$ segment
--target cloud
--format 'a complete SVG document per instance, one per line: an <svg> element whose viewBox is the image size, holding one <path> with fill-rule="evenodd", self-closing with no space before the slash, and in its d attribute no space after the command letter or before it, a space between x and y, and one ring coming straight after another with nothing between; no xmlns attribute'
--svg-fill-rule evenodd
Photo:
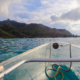
<svg viewBox="0 0 80 80"><path fill-rule="evenodd" d="M72 9L71 5L68 3L72 3L73 0L66 0L68 1L62 0L55 0L57 1L53 0L37 0L39 1L33 0L1 0L0 3L0 14L4 15L6 18L15 19L17 19L17 17L22 19L25 20L23 19L28 19L28 21L33 22L38 22L42 23L40 22L44 23L42 22L47 23L48 21L48 25L49 23L51 20L50 21L50 16L53 14L59 15ZM60 19L56 17L55 17L55 20L59 19L58 20Z"/></svg>
<svg viewBox="0 0 80 80"><path fill-rule="evenodd" d="M74 34L79 34L80 36L80 24L78 23L70 24L72 23L64 22L57 22L53 24L52 23L52 27L59 29L65 29L69 31Z"/></svg>
<svg viewBox="0 0 80 80"><path fill-rule="evenodd" d="M57 26L55 27L57 28L64 28L70 31L74 34L80 34L80 0L75 0L75 5L78 5L76 7L66 12L61 14L62 15L55 15L51 16L51 19L53 23L54 28L56 23ZM67 23L67 27L66 25ZM62 26L63 27L61 27L61 26Z"/></svg>
<svg viewBox="0 0 80 80"><path fill-rule="evenodd" d="M14 3L18 3L22 0L0 0L0 14L2 14L6 16L8 16L9 12L9 8L11 4L12 5Z"/></svg>
<svg viewBox="0 0 80 80"><path fill-rule="evenodd" d="M78 5L77 8L75 8L67 12L60 15L61 16L57 16L55 15L51 16L51 20L56 21L65 20L66 21L70 21L68 20L72 21L76 21L80 20L80 7L79 3L80 5L80 0L77 0ZM76 2L75 3L76 5Z"/></svg>
<svg viewBox="0 0 80 80"><path fill-rule="evenodd" d="M54 21L60 20L60 17L56 16L51 16L51 19Z"/></svg>
<svg viewBox="0 0 80 80"><path fill-rule="evenodd" d="M27 22L28 21L29 22L34 23L38 23L49 24L50 26L51 22L50 16L54 14L55 15L59 15L72 9L74 7L72 6L71 8L71 4L68 3L70 2L71 3L73 0L70 1L70 0L64 1L66 0L55 0L57 1L53 0L39 0L41 1L36 2L33 3L32 0L30 0L29 4L28 5L30 6L25 5L27 6L24 6L24 1L23 4L23 9L20 10L18 7L18 10L14 11L15 13L14 12L15 17L17 17L21 20L20 18L22 18L23 21L24 19L24 23L26 18L26 21L27 19L26 24ZM34 9L34 5L33 7L34 3L36 5L37 4L39 4L38 6L39 7L35 6L38 8ZM51 17L54 19L54 17L56 21L58 18L58 20L60 19L56 16ZM25 15L29 17L22 16ZM39 3L37 2L40 2L40 4ZM29 9L30 7L30 11Z"/></svg>
<svg viewBox="0 0 80 80"><path fill-rule="evenodd" d="M75 8L77 9L74 9L66 13L61 15L62 16L51 16L51 18L53 21L64 20L76 21L80 20L80 8Z"/></svg>
<svg viewBox="0 0 80 80"><path fill-rule="evenodd" d="M62 15L61 18L63 19L74 20L72 21L80 20L80 8L76 8L76 9L70 11Z"/></svg>
<svg viewBox="0 0 80 80"><path fill-rule="evenodd" d="M78 6L80 6L80 0L77 0Z"/></svg>
<svg viewBox="0 0 80 80"><path fill-rule="evenodd" d="M21 22L30 23L42 23L42 24L57 28L62 28L69 29L69 27L71 31L72 28L71 26L73 25L70 25L73 20L74 21L79 21L80 19L80 5L79 7L80 0L4 0L0 0L0 20L7 18ZM67 23L64 23L67 21L71 21L71 22ZM75 2L77 1L77 4ZM76 5L78 4L78 6ZM52 23L53 22L55 23Z"/></svg>
<svg viewBox="0 0 80 80"><path fill-rule="evenodd" d="M6 16L5 18L3 15L0 15L0 21L5 20L6 20Z"/></svg>
<svg viewBox="0 0 80 80"><path fill-rule="evenodd" d="M64 29L65 28L66 30L69 25L66 23L61 22L57 22L53 24L53 27L56 28L60 29Z"/></svg>
<svg viewBox="0 0 80 80"><path fill-rule="evenodd" d="M79 34L80 36L80 24L78 23L79 24L74 24L70 26L69 30L73 32L73 34Z"/></svg>

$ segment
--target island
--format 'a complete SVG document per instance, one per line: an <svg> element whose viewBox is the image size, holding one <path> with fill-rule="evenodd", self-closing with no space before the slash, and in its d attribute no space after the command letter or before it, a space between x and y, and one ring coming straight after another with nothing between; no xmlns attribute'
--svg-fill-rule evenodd
<svg viewBox="0 0 80 80"><path fill-rule="evenodd" d="M17 22L18 21L11 20L7 19L9 20L0 21L0 38L47 38L52 37L50 38L59 37L73 37L74 35L67 30L63 29L61 29L51 28L42 24L33 23L29 24Z"/></svg>

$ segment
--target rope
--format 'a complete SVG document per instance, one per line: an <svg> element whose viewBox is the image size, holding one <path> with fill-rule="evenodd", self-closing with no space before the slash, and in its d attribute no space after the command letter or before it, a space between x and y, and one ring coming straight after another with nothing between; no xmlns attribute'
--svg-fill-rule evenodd
<svg viewBox="0 0 80 80"><path fill-rule="evenodd" d="M55 78L59 75L57 74L60 74L62 78L60 79L63 80L64 80L64 76L62 72L60 71L62 68L62 67L56 64L53 64L52 67L52 69L48 69L48 67L45 68L45 73L47 77L52 78L55 80L58 80ZM48 70L55 71L56 72L55 75L52 76L48 74ZM59 67L57 69L53 67L56 65Z"/></svg>
<svg viewBox="0 0 80 80"><path fill-rule="evenodd" d="M52 64L52 69L48 69L48 66L49 66L49 62L48 65L45 67L45 73L47 77L49 77L49 78L53 78L54 80L58 80L56 78L58 76L58 74L60 74L62 78L61 78L61 80L64 80L64 76L63 73L60 70L63 70L63 71L70 71L71 67L72 67L72 62L70 62L70 66L69 69L66 70L64 69L60 65L57 65L57 64ZM54 71L55 72L56 72L55 75L52 76L48 74L48 70ZM71 46L72 46L71 43L70 44L66 44L69 45L69 50L70 50L70 58L72 58L72 54L71 54ZM50 55L49 55L49 58L51 58L51 46L50 46ZM58 68L57 69L54 67L56 65ZM63 45L63 46L65 46ZM51 44L50 44L51 45Z"/></svg>

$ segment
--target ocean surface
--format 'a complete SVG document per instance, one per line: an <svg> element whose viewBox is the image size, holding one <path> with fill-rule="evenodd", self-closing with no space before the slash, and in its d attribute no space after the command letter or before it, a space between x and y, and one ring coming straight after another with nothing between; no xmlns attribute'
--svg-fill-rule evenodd
<svg viewBox="0 0 80 80"><path fill-rule="evenodd" d="M38 46L42 44L48 43L49 42L53 42L51 41L56 42L65 42L72 43L78 45L80 45L80 38L74 37L76 38L22 38L8 39L0 39L0 62L4 61L8 59L18 55L33 48ZM71 72L67 74L70 76L67 77L66 75L66 80L80 80L80 63L73 63L73 65L71 66L73 66L71 71L69 71ZM6 78L3 79L6 80L19 80L16 78L12 78L10 79L8 78L9 76ZM77 53L77 52L80 53L78 48L78 51L76 48L76 53L75 52L74 57L75 55L76 54L77 56L75 57L78 57L80 57L80 54L79 54L77 55ZM26 80L37 80L35 79L23 79ZM52 79L47 79L50 80L54 80ZM63 51L64 53L64 50ZM74 75L76 76L73 76ZM74 78L75 77L77 78ZM71 79L68 79L69 78Z"/></svg>

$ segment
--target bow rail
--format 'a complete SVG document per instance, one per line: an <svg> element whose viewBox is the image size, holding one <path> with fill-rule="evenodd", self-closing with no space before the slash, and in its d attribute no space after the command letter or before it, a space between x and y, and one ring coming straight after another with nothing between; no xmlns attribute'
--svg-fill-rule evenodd
<svg viewBox="0 0 80 80"><path fill-rule="evenodd" d="M25 60L21 61L13 66L6 70L1 73L0 74L0 79L3 77L7 74L14 70L18 67L24 64L24 63L35 62L80 62L80 58L62 58L64 59L60 58L32 58L34 59Z"/></svg>
<svg viewBox="0 0 80 80"><path fill-rule="evenodd" d="M56 44L56 45L53 45L54 48L58 48L59 46L66 46L66 45L70 45L70 58L52 58L50 57L50 58L31 58L31 59L25 59L21 61L10 67L9 68L3 71L1 70L1 68L0 69L2 72L0 72L0 79L2 79L6 75L20 66L23 65L24 63L30 63L30 62L70 62L70 68L71 68L72 62L80 62L80 58L72 58L72 55L71 55L71 46L77 47L76 48L80 48L80 46L78 46L73 44L70 44L70 43L64 43L63 45L58 45ZM5 63L8 62L9 60L3 63ZM12 59L15 59L16 57L12 58ZM2 67L3 65L0 65L0 67ZM38 47L37 49L40 48ZM50 51L51 52L51 50ZM51 46L52 46L52 45ZM51 49L51 48L50 48ZM22 56L22 55L21 55ZM11 59L10 60L11 60Z"/></svg>

